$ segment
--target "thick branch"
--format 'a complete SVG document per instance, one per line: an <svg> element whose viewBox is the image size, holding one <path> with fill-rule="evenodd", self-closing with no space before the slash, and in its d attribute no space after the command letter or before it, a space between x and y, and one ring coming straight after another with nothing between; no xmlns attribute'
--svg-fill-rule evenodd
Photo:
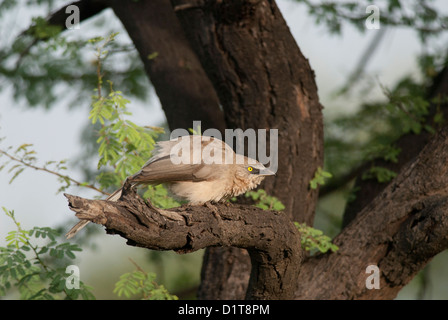
<svg viewBox="0 0 448 320"><path fill-rule="evenodd" d="M362 165L353 173L358 173L358 177L355 186L360 189L356 194L356 199L348 204L343 217L343 227L353 220L357 214L379 194L384 190L387 185L386 183L381 183L373 179L363 180L362 175L366 169L370 168L372 164L370 162ZM397 164L383 159L377 159L372 163L376 166L384 167L395 172L399 172L402 167L408 162L413 160L431 139L431 132L423 131L419 134L408 133L402 136L394 144L402 150L399 155ZM442 111L445 119L448 117L448 105L445 100L448 89L448 67L444 67L439 73L431 87L428 89L427 100L430 101L435 98L439 98L442 102L438 103L432 103L428 113L426 124L437 127L433 120L436 112Z"/></svg>
<svg viewBox="0 0 448 320"><path fill-rule="evenodd" d="M333 241L341 248L337 253L322 255L311 258L303 264L299 281L301 287L298 293L298 298L313 299L393 299L402 287L408 283L436 254L448 248L448 127L437 134L415 159L404 167L396 178L368 205L356 217ZM377 265L380 270L380 290L367 290L366 285L366 269L368 265Z"/></svg>
<svg viewBox="0 0 448 320"><path fill-rule="evenodd" d="M295 220L312 225L317 197L317 190L309 188L309 182L313 177L318 167L323 165L323 131L322 114L313 71L297 45L275 1L242 1L238 0L221 1L172 0L177 15L193 48L197 54L215 88L225 112L227 126L231 128L252 129L278 129L278 170L275 178L264 182L264 189L270 194L279 198L285 206L285 211Z"/></svg>
<svg viewBox="0 0 448 320"><path fill-rule="evenodd" d="M47 20L49 24L54 25L60 26L63 28L65 28L66 21L69 15L66 11L66 8L71 5L76 5L79 9L80 17L80 21L84 21L96 15L108 7L107 5L107 1L101 0L81 0L79 1L75 1L71 3L66 5L53 13L51 15Z"/></svg>
<svg viewBox="0 0 448 320"><path fill-rule="evenodd" d="M114 0L109 2L111 7L124 26L139 53L145 69L161 103L171 130L179 128L192 128L194 120L201 120L201 129L215 128L223 132L225 128L224 116L219 104L219 100L211 83L204 71L196 55L190 46L179 23L169 0L131 1ZM156 54L155 58L149 60L148 56Z"/></svg>
<svg viewBox="0 0 448 320"><path fill-rule="evenodd" d="M154 210L152 206L146 203L134 192L130 192L122 197L121 201L115 202L100 200L90 200L70 195L65 195L69 201L70 209L75 212L77 217L81 219L104 225L108 233L116 233L127 239L129 245L137 246L157 250L172 250L182 253L189 252L212 246L229 246L247 249L252 260L252 269L246 298L253 299L277 299L292 298L296 289L297 277L302 259L302 253L299 233L286 214L262 210L254 207L246 206L238 206L216 205L220 214L215 214L207 207L200 207L185 206L168 210Z"/></svg>
<svg viewBox="0 0 448 320"><path fill-rule="evenodd" d="M279 141L273 148L278 148L278 170L275 178L264 182L263 188L270 194L279 198L285 206L285 211L294 220L312 225L318 192L308 186L318 167L323 164L323 131L321 107L319 101L313 71L298 47L275 1L257 0L246 1L236 0L217 1L171 0L175 11L184 30L205 71L212 82L224 111L227 128L256 129L268 129L268 140L273 129L278 129ZM247 280L250 262L245 252L231 249L232 253L220 248L210 248L205 256L205 263L202 272L202 282L198 296L210 299L239 299L243 297L245 290L236 290ZM267 143L268 154L272 156L275 152Z"/></svg>

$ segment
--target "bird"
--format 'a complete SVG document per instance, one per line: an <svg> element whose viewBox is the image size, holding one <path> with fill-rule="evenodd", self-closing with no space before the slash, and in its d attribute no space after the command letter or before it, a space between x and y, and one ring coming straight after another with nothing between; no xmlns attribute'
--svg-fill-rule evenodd
<svg viewBox="0 0 448 320"><path fill-rule="evenodd" d="M166 185L174 198L186 201L191 205L206 205L225 201L255 188L268 176L275 175L275 173L256 160L234 152L228 144L218 138L199 135L188 135L165 141L160 141L156 143L152 156L138 172L126 178L126 182L130 183L132 187L162 184ZM81 220L65 235L68 240L76 235L89 221ZM118 201L123 193L121 187L105 199L111 201Z"/></svg>

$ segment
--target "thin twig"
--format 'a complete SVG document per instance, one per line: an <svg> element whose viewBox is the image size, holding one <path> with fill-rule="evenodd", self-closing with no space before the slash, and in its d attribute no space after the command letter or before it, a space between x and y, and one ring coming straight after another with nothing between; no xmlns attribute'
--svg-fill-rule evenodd
<svg viewBox="0 0 448 320"><path fill-rule="evenodd" d="M146 275L147 273L135 262L132 258L128 257L128 258L131 262L137 269L138 270L145 274Z"/></svg>
<svg viewBox="0 0 448 320"><path fill-rule="evenodd" d="M90 184L88 184L82 183L70 177L48 169L44 167L39 167L26 162L13 156L2 150L0 150L0 152L8 157L12 160L20 163L28 167L39 171L43 171L57 176L59 177L70 181L78 186L85 187L92 189L105 195L109 195L109 193L103 191Z"/></svg>

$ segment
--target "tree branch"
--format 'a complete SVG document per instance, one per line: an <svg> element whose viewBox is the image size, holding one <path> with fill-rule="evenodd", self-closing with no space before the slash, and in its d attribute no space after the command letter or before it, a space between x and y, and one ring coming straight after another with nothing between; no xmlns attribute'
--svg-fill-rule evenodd
<svg viewBox="0 0 448 320"><path fill-rule="evenodd" d="M146 203L131 189L127 194L125 191L120 201L116 202L101 200L91 200L71 195L65 194L69 202L70 209L75 212L77 217L83 220L88 220L105 226L107 233L118 234L127 239L127 244L156 250L172 250L182 254L213 246L229 246L247 249L251 258L252 268L246 299L292 299L296 290L296 281L303 255L300 242L300 235L297 229L290 220L287 214L271 211L265 211L258 208L247 206L230 206L223 204L217 204L218 215L214 214L212 210L205 206L185 206L168 210L155 210L150 203Z"/></svg>
<svg viewBox="0 0 448 320"><path fill-rule="evenodd" d="M372 162L360 165L360 171L354 171L354 173L359 173L354 186L360 190L357 191L355 201L348 203L344 213L342 227L348 225L364 207L368 204L379 194L383 191L388 184L379 182L373 179L362 180L362 173L369 167ZM376 166L384 167L395 172L400 171L403 166L410 161L412 161L427 144L433 136L430 132L424 130L419 134L408 133L401 136L394 144L401 149L397 164L383 159L375 159L373 162ZM448 91L448 67L444 67L435 78L433 83L428 89L427 100L430 101L435 98L439 98L441 102L437 104L432 101L425 123L436 128L440 125L434 123L434 115L438 112L442 112L444 119L448 119L448 104L445 99Z"/></svg>
<svg viewBox="0 0 448 320"><path fill-rule="evenodd" d="M47 18L47 22L49 25L58 26L64 29L66 26L66 21L69 15L66 12L66 8L71 5L75 5L79 8L80 16L79 20L80 22L88 19L96 15L108 7L105 1L101 0L82 0L78 1L75 1L66 5L54 12L50 14ZM17 69L21 63L23 59L38 42L43 40L47 40L47 38L34 38L22 52L17 60L15 65L15 69ZM20 36L28 33L32 27L32 26L21 33Z"/></svg>
<svg viewBox="0 0 448 320"><path fill-rule="evenodd" d="M46 19L50 25L62 26L60 27L65 28L66 19L70 15L66 13L66 8L71 5L75 5L79 8L80 18L80 22L88 19L96 15L105 9L108 8L107 1L101 0L81 0L79 1L75 1L64 6L53 13Z"/></svg>
<svg viewBox="0 0 448 320"><path fill-rule="evenodd" d="M171 130L182 128L186 129L191 128L194 120L201 120L201 129L215 128L223 133L226 127L223 113L220 107L220 103L214 89L194 51L190 47L169 0L131 1L114 0L108 2L110 6L125 28L139 53L146 72L159 98L166 116L168 124ZM157 57L149 60L148 56L157 52Z"/></svg>
<svg viewBox="0 0 448 320"><path fill-rule="evenodd" d="M256 129L278 129L278 169L275 179L263 181L263 188L270 194L280 199L285 206L285 211L294 220L312 225L318 194L317 190L309 188L309 181L313 178L317 168L323 166L323 129L322 114L313 71L297 45L275 1L241 1L237 0L217 1L171 0L175 12L185 33L214 87L217 93L225 115L227 128ZM206 254L201 275L202 281L198 297L210 299L240 299L244 297L241 283L246 283L250 262L245 251L232 248L230 252L222 248L210 248ZM267 142L268 152L271 156L275 153ZM268 130L267 135L268 142L273 131Z"/></svg>
<svg viewBox="0 0 448 320"><path fill-rule="evenodd" d="M48 169L45 167L39 167L15 157L3 150L0 150L0 154L3 154L8 157L12 160L20 163L27 167L31 168L38 171L43 171L49 173L65 180L67 180L71 182L80 187L84 187L89 188L105 195L109 195L109 193L95 187L94 185L90 184L83 183L74 179L67 175L64 175L52 170Z"/></svg>
<svg viewBox="0 0 448 320"><path fill-rule="evenodd" d="M340 249L335 253L315 256L303 264L299 281L301 287L297 294L298 298L311 299L393 299L401 289L405 285L438 253L448 248L448 127L445 127L433 138L417 157L403 168L395 179L368 205L343 230L333 241ZM380 268L380 290L368 290L365 285L367 276L366 267L373 264Z"/></svg>

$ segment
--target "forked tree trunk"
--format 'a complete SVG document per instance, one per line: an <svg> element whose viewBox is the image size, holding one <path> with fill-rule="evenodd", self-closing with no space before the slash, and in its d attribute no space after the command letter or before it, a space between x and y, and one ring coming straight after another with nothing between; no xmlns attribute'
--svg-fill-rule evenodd
<svg viewBox="0 0 448 320"><path fill-rule="evenodd" d="M262 187L270 194L279 198L286 207L285 211L289 214L292 220L313 224L315 206L317 199L317 190L309 189L309 183L318 167L323 165L323 129L321 107L318 97L313 72L299 49L274 1L194 1L172 0L174 8L191 43L214 86L222 103L228 128L255 129L278 129L278 171L275 179L267 180ZM244 298L245 287L240 285L235 288L234 284L247 283L249 266L248 253L228 248L216 248L206 252L206 263L203 267L201 288L199 294L200 298ZM222 265L225 256L224 268L216 269L215 265Z"/></svg>
<svg viewBox="0 0 448 320"><path fill-rule="evenodd" d="M204 246L234 246L239 248L220 247L208 249L204 261L200 298L242 298L246 297L269 299L291 297L291 288L297 288L294 297L310 299L391 299L434 255L448 247L448 183L448 128L434 136L422 152L402 168L398 176L357 214L335 240L340 247L339 252L315 255L302 262L300 246L291 228L292 220L312 224L318 191L309 189L309 182L323 160L322 116L313 72L297 46L286 24L273 0L216 0L194 1L169 0L117 1L93 1L112 7L123 23L139 51L147 72L161 100L171 128L190 127L192 120L202 120L205 128L279 129L279 170L275 180L264 184L265 190L281 199L286 206L284 216L257 213L256 221L245 215L246 209L231 209L217 225L229 231L218 238L208 229L194 229L195 240L208 239ZM170 249L158 245L167 225L160 223L160 234L152 234L152 229L143 232L142 244L136 240L132 231L146 228L148 222L141 215L146 209L132 207L134 200L128 199L128 213L118 208L124 204L94 201L101 208L93 218L122 233L132 244L161 249ZM170 225L177 233L171 236L179 241L179 249L192 244L191 233L183 222L193 218L183 213L178 226ZM369 290L366 286L366 267L371 264L379 266L381 290ZM251 229L252 238L232 228L242 220L256 222L259 228ZM194 225L202 226L212 221L198 208ZM263 237L265 230L272 230L278 245L273 249ZM156 51L160 54L155 60L147 61L147 55ZM91 218L88 205L80 217ZM267 279L272 276L281 279L276 285ZM214 88L224 111L221 115ZM288 250L281 250L279 243L284 243ZM112 215L106 220L103 215L110 211ZM161 221L159 217L154 217L155 226ZM92 202L77 199L86 205ZM248 287L249 269L252 276ZM256 262L251 266L249 256ZM117 210L125 215L114 215Z"/></svg>
<svg viewBox="0 0 448 320"><path fill-rule="evenodd" d="M193 120L202 120L202 129L215 128L223 132L225 125L223 112L220 108L218 98L212 85L202 68L196 54L192 51L172 8L170 2L166 0L132 1L115 0L108 2L126 29L142 59L147 74L156 91L161 103L171 130L178 128L193 128ZM155 58L149 59L149 55L155 55Z"/></svg>

